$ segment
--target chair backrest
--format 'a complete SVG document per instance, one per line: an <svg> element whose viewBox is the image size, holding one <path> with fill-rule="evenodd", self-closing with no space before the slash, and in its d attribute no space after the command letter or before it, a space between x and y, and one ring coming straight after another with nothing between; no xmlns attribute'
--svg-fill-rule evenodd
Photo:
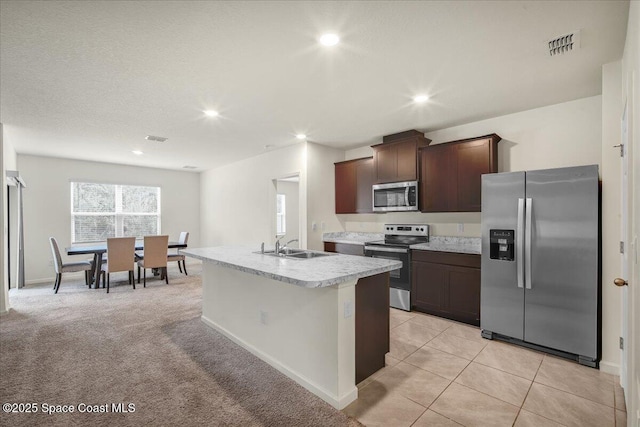
<svg viewBox="0 0 640 427"><path fill-rule="evenodd" d="M134 267L135 257L135 237L121 237L117 238L107 238L107 253L108 257L107 262L107 272L131 271Z"/></svg>
<svg viewBox="0 0 640 427"><path fill-rule="evenodd" d="M50 237L49 239L53 257L55 272L57 273L61 273L62 267L62 260L56 239L54 237Z"/></svg>
<svg viewBox="0 0 640 427"><path fill-rule="evenodd" d="M168 235L163 235L159 236L144 236L144 268L158 268L167 266L167 261Z"/></svg>
<svg viewBox="0 0 640 427"><path fill-rule="evenodd" d="M177 241L181 244L187 244L189 236L189 232L181 232L180 234L179 241Z"/></svg>

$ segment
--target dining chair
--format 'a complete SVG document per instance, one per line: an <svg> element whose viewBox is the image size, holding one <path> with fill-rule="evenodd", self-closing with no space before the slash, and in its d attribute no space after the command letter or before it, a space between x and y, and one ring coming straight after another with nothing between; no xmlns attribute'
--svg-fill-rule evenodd
<svg viewBox="0 0 640 427"><path fill-rule="evenodd" d="M143 268L144 286L146 288L146 269L161 269L161 279L163 275L168 285L167 260L168 235L162 235L160 236L144 236L144 250L142 254L139 252L137 253L138 277L138 283L140 283L140 269Z"/></svg>
<svg viewBox="0 0 640 427"><path fill-rule="evenodd" d="M50 244L54 261L54 265L56 276L53 288L56 294L59 290L62 274L63 273L85 271L85 282L88 286L90 282L91 272L93 269L93 264L89 261L83 261L63 263L57 242L54 237L49 237Z"/></svg>
<svg viewBox="0 0 640 427"><path fill-rule="evenodd" d="M133 289L135 289L134 271L135 257L135 237L120 237L118 238L107 238L107 262L101 265L101 274L103 274L103 287L106 282L107 293L109 293L110 281L110 273L127 271L129 274L129 283L133 285ZM106 281L104 276L106 273Z"/></svg>
<svg viewBox="0 0 640 427"><path fill-rule="evenodd" d="M188 275L186 269L185 256L180 254L177 251L168 253L168 257L167 261L172 262L177 261L179 269L182 274L183 271L185 275ZM179 238L178 243L186 245L188 241L189 236L189 232L181 232Z"/></svg>

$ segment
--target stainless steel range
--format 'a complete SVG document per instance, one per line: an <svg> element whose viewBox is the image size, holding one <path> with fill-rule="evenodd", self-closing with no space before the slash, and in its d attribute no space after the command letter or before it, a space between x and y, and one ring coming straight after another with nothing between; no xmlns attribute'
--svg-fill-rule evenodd
<svg viewBox="0 0 640 427"><path fill-rule="evenodd" d="M411 304L410 292L411 290L411 253L409 247L414 244L425 243L429 241L429 225L425 224L385 224L384 228L385 236L385 241L368 242L365 246L365 256L395 260L401 261L403 265L401 269L390 272L390 306L410 312Z"/></svg>

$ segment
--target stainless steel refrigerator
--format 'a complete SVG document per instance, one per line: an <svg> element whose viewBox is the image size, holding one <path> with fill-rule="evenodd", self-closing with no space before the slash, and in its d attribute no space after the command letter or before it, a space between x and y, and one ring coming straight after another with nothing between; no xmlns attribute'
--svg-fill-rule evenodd
<svg viewBox="0 0 640 427"><path fill-rule="evenodd" d="M575 359L585 365L598 367L600 353L599 289L600 285L599 219L600 215L598 165L520 172L482 175L482 253L481 276L481 310L480 321L483 337L503 339Z"/></svg>

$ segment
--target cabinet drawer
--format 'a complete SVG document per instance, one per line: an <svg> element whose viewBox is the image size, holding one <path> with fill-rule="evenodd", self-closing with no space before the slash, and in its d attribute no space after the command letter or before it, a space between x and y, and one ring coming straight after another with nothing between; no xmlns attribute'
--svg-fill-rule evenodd
<svg viewBox="0 0 640 427"><path fill-rule="evenodd" d="M474 254L466 254L445 252L418 250L412 250L412 261L435 263L441 264L476 268L480 268L481 263L481 259L480 255Z"/></svg>

